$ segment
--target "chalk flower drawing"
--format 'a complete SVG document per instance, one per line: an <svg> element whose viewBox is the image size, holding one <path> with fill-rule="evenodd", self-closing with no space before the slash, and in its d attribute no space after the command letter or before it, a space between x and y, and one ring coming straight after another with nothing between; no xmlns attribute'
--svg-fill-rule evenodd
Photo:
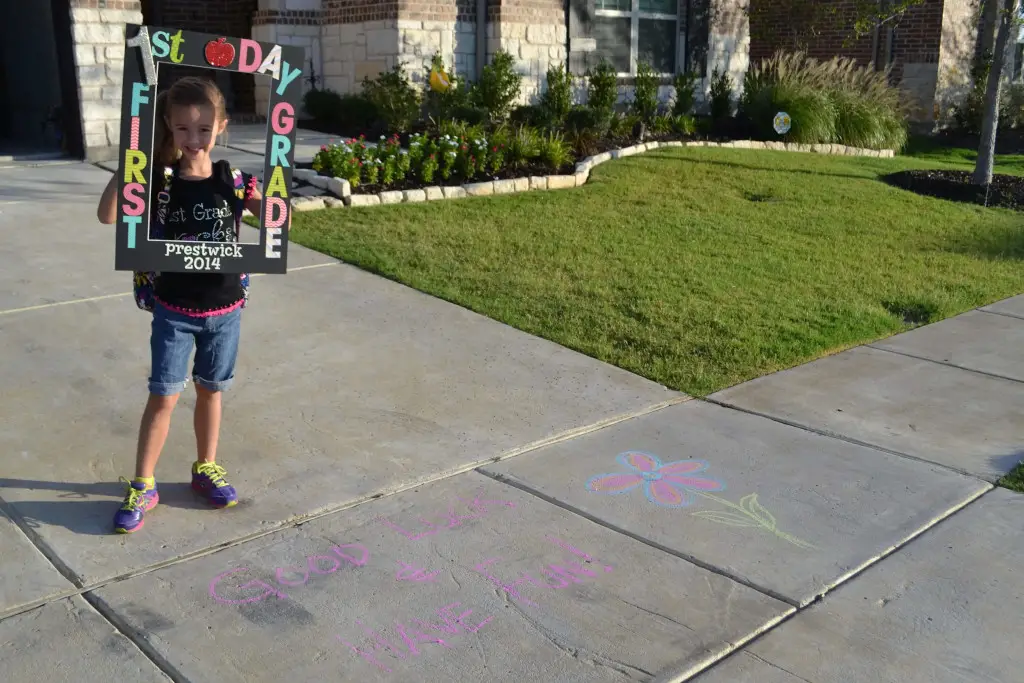
<svg viewBox="0 0 1024 683"><path fill-rule="evenodd" d="M713 479L688 475L705 471L708 466L708 462L696 460L684 460L663 464L657 456L639 451L631 451L617 455L616 460L631 471L597 475L587 482L586 487L593 492L615 495L626 493L641 486L648 500L661 506L675 508L691 505L695 501L692 494L706 491L721 491L726 487L723 483Z"/></svg>
<svg viewBox="0 0 1024 683"><path fill-rule="evenodd" d="M619 495L642 486L647 499L663 507L679 508L691 505L696 496L719 503L732 511L699 510L691 515L716 523L735 527L760 528L802 549L813 549L814 545L778 529L775 517L759 503L757 493L752 493L743 497L738 504L712 494L711 491L724 491L725 484L717 480L703 477L687 476L707 470L708 462L700 460L684 460L663 464L657 456L639 451L630 451L618 455L615 460L632 471L597 475L588 480L586 488L592 492Z"/></svg>

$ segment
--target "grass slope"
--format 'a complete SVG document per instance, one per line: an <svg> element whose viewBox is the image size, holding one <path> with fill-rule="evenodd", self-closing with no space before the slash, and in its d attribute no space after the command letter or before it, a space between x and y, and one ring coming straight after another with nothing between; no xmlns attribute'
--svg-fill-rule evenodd
<svg viewBox="0 0 1024 683"><path fill-rule="evenodd" d="M353 210L333 210L295 214L291 240L685 392L700 395L1023 292L1024 239L1019 214L920 197L885 185L877 177L897 170L941 166L963 168L970 153L917 150L921 156L890 160L727 149L688 148L656 151L600 166L581 189ZM1024 157L1001 158L999 172L1024 173Z"/></svg>

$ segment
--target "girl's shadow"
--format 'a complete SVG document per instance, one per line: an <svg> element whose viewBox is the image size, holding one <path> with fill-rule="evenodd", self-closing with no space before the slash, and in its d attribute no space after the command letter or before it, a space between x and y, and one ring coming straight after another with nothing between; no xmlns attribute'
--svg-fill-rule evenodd
<svg viewBox="0 0 1024 683"><path fill-rule="evenodd" d="M25 500L14 502L6 501L4 512L17 518L29 529L40 529L47 526L63 527L76 534L87 535L110 535L113 518L125 493L125 484L118 482L105 482L85 483L24 480L0 478L0 489L14 489L59 491L56 500ZM168 482L159 484L160 505L186 509L210 509L209 505L193 491L189 482Z"/></svg>

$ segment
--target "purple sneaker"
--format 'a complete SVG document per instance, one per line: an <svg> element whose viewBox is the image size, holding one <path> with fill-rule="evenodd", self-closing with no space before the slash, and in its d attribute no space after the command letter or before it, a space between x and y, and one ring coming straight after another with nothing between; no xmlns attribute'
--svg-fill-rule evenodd
<svg viewBox="0 0 1024 683"><path fill-rule="evenodd" d="M122 476L121 481L128 485L128 490L123 504L115 515L114 522L115 531L123 534L132 533L142 528L144 524L144 514L158 505L159 495L156 487L146 490L144 482L130 482Z"/></svg>
<svg viewBox="0 0 1024 683"><path fill-rule="evenodd" d="M205 496L214 507L221 508L234 506L237 502L237 495L235 489L225 481L226 470L222 467L215 463L196 463L192 467L192 486L195 491Z"/></svg>

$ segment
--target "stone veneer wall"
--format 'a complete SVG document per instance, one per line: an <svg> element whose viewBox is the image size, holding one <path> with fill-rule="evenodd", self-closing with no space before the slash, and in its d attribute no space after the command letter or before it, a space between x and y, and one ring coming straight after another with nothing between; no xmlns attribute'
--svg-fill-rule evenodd
<svg viewBox="0 0 1024 683"><path fill-rule="evenodd" d="M933 117L938 126L945 126L951 121L954 108L971 89L971 70L974 59L979 32L979 24L981 8L980 0L944 0L940 48L937 69L933 111Z"/></svg>
<svg viewBox="0 0 1024 683"><path fill-rule="evenodd" d="M125 31L126 23L142 24L141 6L137 0L106 0L102 9L99 0L72 0L70 7L76 71L78 83L86 160L92 161L116 159L120 142L121 96L122 92Z"/></svg>
<svg viewBox="0 0 1024 683"><path fill-rule="evenodd" d="M302 86L304 94L313 87L308 77L311 64L318 79L318 87L324 86L324 62L322 58L322 0L259 0L259 9L252 17L251 39L260 41L302 47L305 51L304 73ZM255 113L266 117L269 106L271 79L265 76L256 76L254 85Z"/></svg>
<svg viewBox="0 0 1024 683"><path fill-rule="evenodd" d="M476 42L475 33L475 0L411 0L401 4L374 0L324 0L321 31L324 87L341 92L358 92L364 77L373 77L401 62L414 82L423 82L433 55L440 52L448 68L463 76L472 77L475 71Z"/></svg>
<svg viewBox="0 0 1024 683"><path fill-rule="evenodd" d="M546 85L546 72L551 66L567 63L567 30L564 0L488 0L488 59L501 48L516 58L518 68L523 77L520 102L535 102Z"/></svg>

